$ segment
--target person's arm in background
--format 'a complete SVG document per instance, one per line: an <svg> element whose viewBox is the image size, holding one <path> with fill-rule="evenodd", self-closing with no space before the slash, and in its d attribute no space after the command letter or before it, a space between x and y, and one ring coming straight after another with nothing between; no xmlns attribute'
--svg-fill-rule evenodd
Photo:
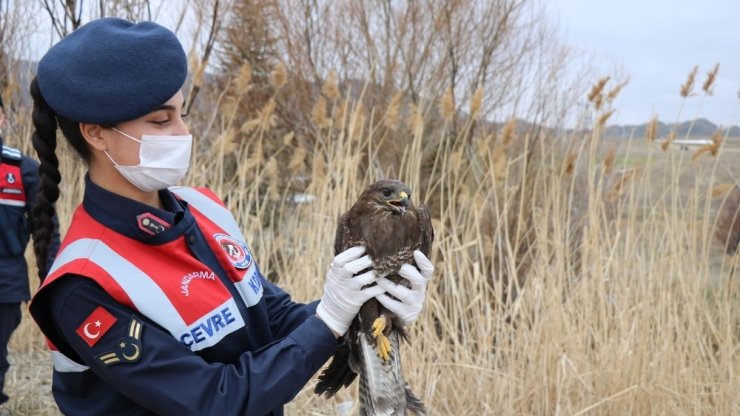
<svg viewBox="0 0 740 416"><path fill-rule="evenodd" d="M38 170L39 166L38 162L24 155L21 161L21 169L22 179L26 195L26 210L28 221L29 234L34 227L32 220L31 212L38 196L40 183ZM51 266L55 258L60 246L59 222L56 213L52 218L54 225L49 245L47 261L46 263L47 271Z"/></svg>

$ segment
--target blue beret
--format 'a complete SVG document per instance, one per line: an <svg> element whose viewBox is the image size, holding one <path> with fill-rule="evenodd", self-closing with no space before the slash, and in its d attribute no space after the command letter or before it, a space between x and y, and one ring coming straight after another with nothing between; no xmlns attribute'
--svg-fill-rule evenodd
<svg viewBox="0 0 740 416"><path fill-rule="evenodd" d="M101 18L85 24L54 45L42 58L38 66L37 78L42 95L51 108L58 114L73 121L98 124L113 124L138 118L156 109L167 101L181 89L187 76L187 59L181 44L173 32L153 22L134 23L118 18Z"/></svg>

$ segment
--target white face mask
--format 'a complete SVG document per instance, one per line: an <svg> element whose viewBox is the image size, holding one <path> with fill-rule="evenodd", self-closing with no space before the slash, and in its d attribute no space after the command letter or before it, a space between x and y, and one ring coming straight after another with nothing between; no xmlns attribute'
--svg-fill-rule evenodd
<svg viewBox="0 0 740 416"><path fill-rule="evenodd" d="M164 136L142 135L141 141L113 127L112 129L130 139L140 143L139 158L139 164L132 166L123 166L114 161L106 149L105 153L122 176L139 189L145 192L160 190L178 184L186 174L189 166L192 143L192 135L172 136Z"/></svg>

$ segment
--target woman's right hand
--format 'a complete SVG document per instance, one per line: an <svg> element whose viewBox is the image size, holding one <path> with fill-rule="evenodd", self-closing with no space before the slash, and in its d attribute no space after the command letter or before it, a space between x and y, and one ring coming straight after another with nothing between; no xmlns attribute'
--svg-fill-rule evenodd
<svg viewBox="0 0 740 416"><path fill-rule="evenodd" d="M370 270L357 276L355 274L374 265L369 255L364 255L365 247L357 246L346 250L335 257L327 274L322 297L317 307L316 314L332 331L338 337L344 335L363 304L368 300L384 293L385 289L376 285L377 277L374 270Z"/></svg>

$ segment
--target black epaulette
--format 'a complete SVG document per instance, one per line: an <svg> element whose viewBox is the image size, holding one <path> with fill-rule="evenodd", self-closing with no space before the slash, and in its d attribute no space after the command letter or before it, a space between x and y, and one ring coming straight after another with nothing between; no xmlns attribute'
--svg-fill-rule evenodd
<svg viewBox="0 0 740 416"><path fill-rule="evenodd" d="M20 150L10 147L2 145L2 151L0 155L3 163L6 163L15 165L19 165L21 161L22 157Z"/></svg>

